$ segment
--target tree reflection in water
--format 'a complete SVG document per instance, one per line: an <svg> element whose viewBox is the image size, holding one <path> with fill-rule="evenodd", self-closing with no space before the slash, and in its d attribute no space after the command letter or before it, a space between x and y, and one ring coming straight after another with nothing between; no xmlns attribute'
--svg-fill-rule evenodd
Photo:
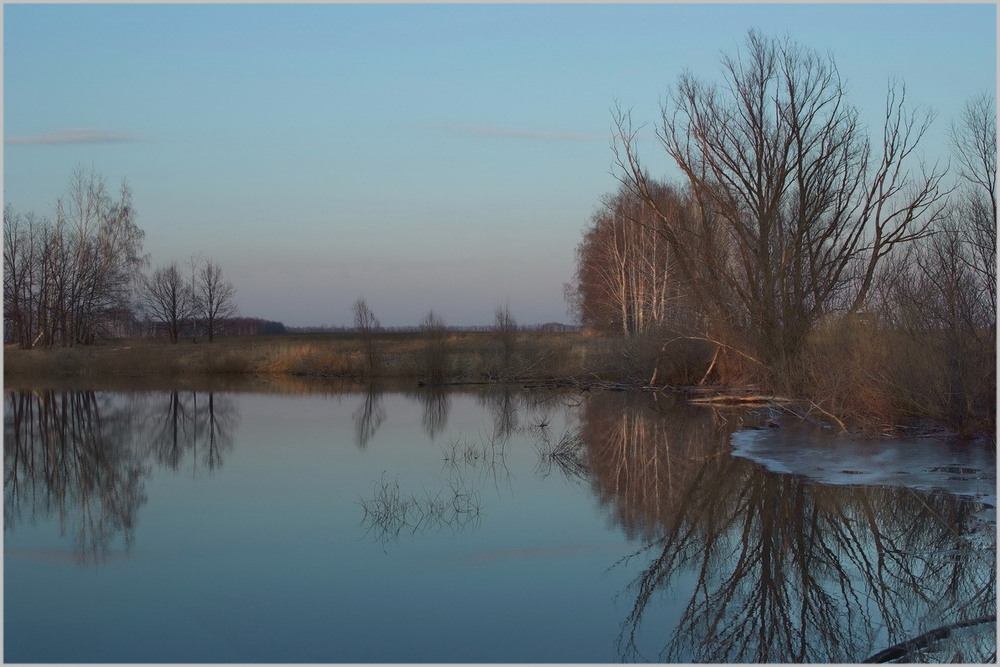
<svg viewBox="0 0 1000 667"><path fill-rule="evenodd" d="M750 461L730 456L729 436L740 420L734 415L621 393L595 393L579 407L579 435L570 427L557 436L548 427L554 409L577 411L571 397L554 392L524 392L502 387L477 396L492 411L492 432L456 442L452 448L479 452L474 465L451 466L439 493L406 493L382 479L365 511L377 529L397 533L396 519L410 530L476 530L482 484L506 488L508 442L515 433L533 433L546 466L540 476L557 466L568 478L592 484L598 498L631 540L645 544L621 564L642 567L625 592L634 601L618 636L623 660L657 659L683 662L856 661L930 630L996 613L995 528L979 519L977 503L946 494L918 492L903 488L818 485L796 476L769 473ZM79 562L96 562L131 546L138 509L145 501L144 481L154 462L197 473L221 467L240 416L230 396L186 391L136 394L40 390L5 394L5 519L8 527L43 516L57 516L64 533L72 535ZM908 658L984 660L996 651L992 625L978 625L934 656L911 654ZM448 393L424 391L424 428L432 438L446 428ZM356 433L370 438L385 417L377 390L371 389L356 414ZM677 626L655 627L661 601L684 592Z"/></svg>
<svg viewBox="0 0 1000 667"><path fill-rule="evenodd" d="M156 461L176 471L189 456L195 471L200 464L213 471L222 465L222 453L233 446L232 436L239 418L238 409L232 399L212 392L180 391L171 391L144 395L133 398L133 408L139 417L138 431L143 439L137 442L145 442Z"/></svg>
<svg viewBox="0 0 1000 667"><path fill-rule="evenodd" d="M506 443L519 427L519 414L522 410L526 395L517 391L510 385L500 385L499 387L477 394L478 401L490 409L493 421L493 430L492 439L502 443Z"/></svg>
<svg viewBox="0 0 1000 667"><path fill-rule="evenodd" d="M450 397L446 388L439 385L428 385L421 388L416 394L417 399L422 405L424 410L422 420L423 427L428 437L433 440L445 430L450 409Z"/></svg>
<svg viewBox="0 0 1000 667"><path fill-rule="evenodd" d="M353 414L355 429L355 442L359 448L364 449L374 436L386 417L385 411L382 405L382 391L373 384L369 383L364 394L362 403Z"/></svg>
<svg viewBox="0 0 1000 667"><path fill-rule="evenodd" d="M198 464L213 470L222 465L222 452L232 446L232 433L239 415L232 400L212 393L176 392L122 396L103 392L39 390L6 392L4 414L5 522L8 527L43 516L58 515L62 533L73 533L76 560L81 563L96 563L108 558L119 538L123 552L130 550L138 508L145 502L144 479L150 472L149 458L178 469L188 455L196 472Z"/></svg>
<svg viewBox="0 0 1000 667"><path fill-rule="evenodd" d="M587 445L595 489L629 536L647 543L624 561L648 563L628 588L635 601L619 636L622 660L650 659L639 650L658 629L642 625L656 597L676 591L690 577L695 586L674 632L665 631L657 659L684 662L852 662L936 627L995 614L995 530L976 519L977 503L943 493L924 493L902 488L816 485L796 476L773 474L748 461L728 456L728 429L718 429L719 413L681 406L645 404L611 394L595 396L583 408L581 433ZM984 660L996 650L993 624L963 643L949 647L943 659ZM990 535L993 544L978 547L972 540Z"/></svg>
<svg viewBox="0 0 1000 667"><path fill-rule="evenodd" d="M541 429L534 444L539 455L539 461L536 467L536 473L543 478L549 476L554 469L558 470L566 480L576 483L583 483L589 480L590 472L586 458L586 448L578 429L569 429L563 432L556 441L546 429Z"/></svg>

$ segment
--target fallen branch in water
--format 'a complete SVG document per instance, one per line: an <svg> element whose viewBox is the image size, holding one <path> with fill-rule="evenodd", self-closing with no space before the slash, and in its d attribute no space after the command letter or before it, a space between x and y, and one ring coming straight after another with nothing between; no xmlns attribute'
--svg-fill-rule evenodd
<svg viewBox="0 0 1000 667"><path fill-rule="evenodd" d="M827 416L834 420L839 426L843 433L847 433L848 429L842 420L832 413L824 409L814 402L810 400L810 405L817 410Z"/></svg>
<svg viewBox="0 0 1000 667"><path fill-rule="evenodd" d="M912 653L950 636L952 630L996 621L996 616L992 614L973 620L961 621L940 627L883 650L862 661L864 663L883 663L908 657Z"/></svg>
<svg viewBox="0 0 1000 667"><path fill-rule="evenodd" d="M790 403L795 402L794 399L772 395L749 395L727 394L719 394L721 395L688 398L687 402L692 403L715 404L747 404L751 403L755 404L766 403Z"/></svg>

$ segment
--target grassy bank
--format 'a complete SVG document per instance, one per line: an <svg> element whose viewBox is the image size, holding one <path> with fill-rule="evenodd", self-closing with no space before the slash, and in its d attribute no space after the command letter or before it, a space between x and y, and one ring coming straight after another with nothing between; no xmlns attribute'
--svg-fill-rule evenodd
<svg viewBox="0 0 1000 667"><path fill-rule="evenodd" d="M512 343L501 341L492 333L447 333L443 339L419 333L385 333L374 336L374 367L369 362L364 338L354 334L307 334L221 338L212 343L184 340L174 345L164 340L128 339L102 342L88 346L25 350L9 347L4 352L4 373L6 378L84 376L145 376L308 375L349 378L378 377L461 381L579 379L619 380L630 376L631 358L619 340L580 333L532 333L518 333Z"/></svg>
<svg viewBox="0 0 1000 667"><path fill-rule="evenodd" d="M492 332L461 333L379 333L370 340L355 334L301 334L221 338L213 343L140 339L106 341L87 346L25 350L9 347L4 352L4 376L6 385L70 379L93 384L103 380L130 378L137 381L170 379L173 383L285 382L313 377L353 380L377 379L413 387L420 381L435 383L527 382L618 383L627 385L690 386L703 382L724 384L735 376L730 372L719 372L722 362L714 364L714 345L691 340L666 342L662 337L631 339L587 333L519 333L507 337ZM950 362L955 345L925 335L912 339L855 325L819 331L800 360L796 385L779 391L805 407L795 411L849 429L883 434L926 418L966 435L995 432L995 356L984 355L981 364L966 364L960 374ZM764 400L775 391L775 382L748 374L736 383ZM709 396L720 391L738 398L740 392L706 387Z"/></svg>

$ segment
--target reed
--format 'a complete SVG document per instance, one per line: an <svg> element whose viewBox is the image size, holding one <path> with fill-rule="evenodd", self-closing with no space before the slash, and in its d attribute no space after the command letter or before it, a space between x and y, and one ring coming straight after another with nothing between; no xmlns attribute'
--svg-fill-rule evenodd
<svg viewBox="0 0 1000 667"><path fill-rule="evenodd" d="M9 345L4 351L4 377L28 376L39 377L118 375L135 377L145 375L254 375L268 374L360 378L369 375L364 341L352 334L293 334L289 335L220 338L211 344L186 340L174 345L164 340L130 339L99 342L95 345L24 350ZM439 382L460 381L487 381L494 370L485 363L494 344L491 332L451 333L444 336L434 332L380 333L373 340L380 362L376 372L378 377L432 379ZM538 379L582 376L591 373L588 355L597 348L590 344L591 337L577 333L521 333L523 353L516 368L508 369L510 379ZM447 359L448 363L427 364L429 351L435 359Z"/></svg>
<svg viewBox="0 0 1000 667"><path fill-rule="evenodd" d="M371 341L379 363L371 375L365 339L353 334L296 334L218 338L214 343L141 339L105 341L93 345L24 350L9 346L4 349L4 376L6 383L74 378L90 381L117 378L170 377L179 381L200 378L326 378L454 384L522 383L537 386L560 384L635 387L647 385L681 387L720 380L710 370L723 364L712 355L713 346L701 340L630 338L583 333L518 332L506 358L511 366L503 370L497 366L499 344L496 332L379 332ZM756 379L758 384L807 401L821 414L832 415L839 424L880 434L923 418L944 422L964 435L995 432L995 339L990 331L953 340L941 332L886 330L867 320L855 319L818 327L781 383L772 372ZM720 378L737 377L726 371Z"/></svg>

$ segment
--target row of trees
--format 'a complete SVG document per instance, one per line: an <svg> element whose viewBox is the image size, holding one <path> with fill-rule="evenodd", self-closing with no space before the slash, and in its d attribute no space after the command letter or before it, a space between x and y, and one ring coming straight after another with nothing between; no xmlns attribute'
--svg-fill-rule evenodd
<svg viewBox="0 0 1000 667"><path fill-rule="evenodd" d="M119 191L112 194L99 174L77 170L73 175L67 195L57 202L55 222L41 219L32 214L18 215L9 204L4 209L4 325L22 347L89 342L106 333L127 306L135 275L144 261L142 253L143 231L136 225L130 190L124 182Z"/></svg>
<svg viewBox="0 0 1000 667"><path fill-rule="evenodd" d="M595 213L578 249L578 277L576 285L567 295L583 324L588 327L634 336L680 316L680 283L673 279L677 267L669 246L656 229L657 223L654 211L637 196L624 189L612 195L605 196L600 209ZM663 198L662 207L668 205L664 199L674 194L665 187L660 187L654 196Z"/></svg>
<svg viewBox="0 0 1000 667"><path fill-rule="evenodd" d="M176 261L159 267L151 273L140 277L139 303L144 311L166 326L171 342L178 343L183 325L190 322L196 337L198 328L202 329L210 342L214 341L221 322L236 315L235 288L231 282L225 279L219 265L213 259L201 260L193 257L190 262L191 275L189 280Z"/></svg>
<svg viewBox="0 0 1000 667"><path fill-rule="evenodd" d="M784 39L772 39L751 30L741 52L722 57L723 80L715 84L683 73L663 104L655 137L684 177L680 183L667 184L649 175L639 154L640 128L621 107L614 111L619 188L594 215L578 249L577 275L568 295L585 325L630 335L670 329L670 337L709 340L716 344L717 371L724 382L764 380L777 390L801 390L807 358L817 332L833 322L876 322L883 331L906 332L939 342L951 357L943 371L955 381L947 393L959 401L966 368L994 368L996 307L996 109L992 97L972 99L951 129L956 179L946 182L947 167L922 163L916 151L934 118L907 106L905 86L892 82L887 93L881 132L871 137L850 102L833 58Z"/></svg>
<svg viewBox="0 0 1000 667"><path fill-rule="evenodd" d="M99 562L119 549L129 550L133 542L139 511L147 499L145 484L156 462L175 471L187 462L193 475L200 468L210 473L223 465L225 452L232 448L240 416L239 404L231 397L217 394L179 391L129 394L126 400L105 391L8 390L4 397L4 521L7 529L51 515L59 515L61 532L75 539L75 558L81 562Z"/></svg>
<svg viewBox="0 0 1000 667"><path fill-rule="evenodd" d="M4 322L7 338L23 348L95 342L97 338L121 335L126 324L135 320L138 312L165 325L173 342L178 341L181 325L188 323L204 330L210 341L215 338L220 320L236 315L235 289L214 260L192 258L190 280L174 262L143 274L149 258L143 254L144 231L136 225L131 189L124 181L117 192L110 191L102 174L80 168L73 173L67 194L57 201L54 221L16 212L9 203L4 209L3 235L4 295Z"/></svg>
<svg viewBox="0 0 1000 667"><path fill-rule="evenodd" d="M491 343L482 351L485 373L491 380L507 380L516 376L525 360L521 359L518 337L520 329L507 301L495 307L494 324L487 330L493 333ZM419 357L421 374L432 383L440 382L453 372L451 358L451 331L441 316L431 309L418 326L418 330L423 340L423 347ZM385 330L365 299L359 297L352 306L354 331L362 341L366 364L366 371L371 377L382 363L379 355L377 339Z"/></svg>

